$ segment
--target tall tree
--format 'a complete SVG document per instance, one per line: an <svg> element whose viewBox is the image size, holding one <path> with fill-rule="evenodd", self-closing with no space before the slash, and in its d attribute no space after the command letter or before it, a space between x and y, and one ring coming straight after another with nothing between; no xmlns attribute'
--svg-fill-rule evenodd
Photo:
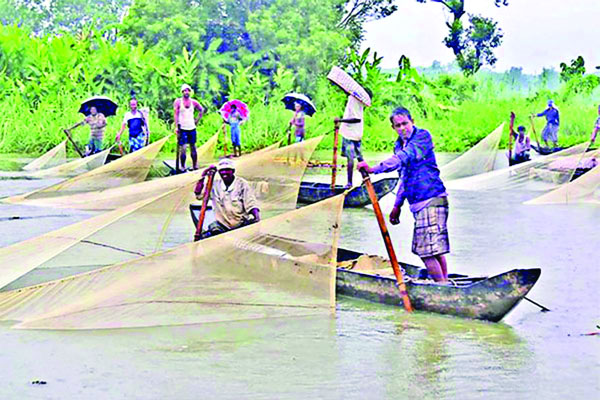
<svg viewBox="0 0 600 400"><path fill-rule="evenodd" d="M468 14L469 25L465 26L462 20L466 13L465 8L465 0L431 0L429 1L439 3L449 10L452 15L452 20L448 20L446 24L449 29L449 34L444 40L444 44L452 50L462 71L467 75L475 74L484 64L494 65L497 60L493 52L502 42L503 34L493 19L481 16ZM494 0L496 7L508 6L508 0ZM424 4L427 0L416 0Z"/></svg>

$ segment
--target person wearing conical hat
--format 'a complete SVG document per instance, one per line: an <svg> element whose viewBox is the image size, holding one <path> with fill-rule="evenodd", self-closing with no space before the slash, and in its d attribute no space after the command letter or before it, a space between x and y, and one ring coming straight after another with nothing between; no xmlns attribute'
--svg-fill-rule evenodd
<svg viewBox="0 0 600 400"><path fill-rule="evenodd" d="M235 163L230 159L225 158L220 161L217 166L212 165L203 171L202 177L198 182L194 190L198 199L202 199L205 178L208 173L213 173L218 172L215 178L210 194L210 196L216 220L208 226L207 230L203 233L202 237L205 238L213 236L260 221L260 210L253 190L247 181L243 178L235 175Z"/></svg>
<svg viewBox="0 0 600 400"><path fill-rule="evenodd" d="M187 84L182 84L181 89L182 97L178 98L174 101L174 114L175 132L178 140L180 165L181 170L185 171L186 155L187 144L190 146L190 154L192 161L192 169L198 170L198 162L196 144L196 139L197 135L196 128L199 121L202 117L204 111L202 106L194 99L190 97L192 88ZM195 117L195 111L198 111L197 117Z"/></svg>

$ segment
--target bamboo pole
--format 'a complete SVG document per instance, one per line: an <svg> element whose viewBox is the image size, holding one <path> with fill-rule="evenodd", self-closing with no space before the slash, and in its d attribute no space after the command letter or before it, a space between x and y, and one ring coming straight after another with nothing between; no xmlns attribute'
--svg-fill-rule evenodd
<svg viewBox="0 0 600 400"><path fill-rule="evenodd" d="M84 153L82 152L76 143L73 139L70 134L70 129L74 129L72 128L68 129L63 129L63 131L66 135L68 139L74 147L76 151L82 158L85 157ZM77 126L79 125L74 125Z"/></svg>
<svg viewBox="0 0 600 400"><path fill-rule="evenodd" d="M204 194L202 204L194 237L194 241L199 241L201 238L202 230L209 198L212 189L215 171L209 171L207 174L208 177L206 185L204 189Z"/></svg>
<svg viewBox="0 0 600 400"><path fill-rule="evenodd" d="M367 189L379 226L388 254L397 283L399 289L403 300L404 307L408 312L412 312L413 310L407 291L395 252L391 240L391 238L387 229L377 197L368 173L365 169L360 169L360 172L363 178L363 182Z"/></svg>
<svg viewBox="0 0 600 400"><path fill-rule="evenodd" d="M331 190L334 191L336 182L337 164L337 153L339 138L339 133L340 119L336 118L334 120L334 137L333 150L332 171L332 175Z"/></svg>

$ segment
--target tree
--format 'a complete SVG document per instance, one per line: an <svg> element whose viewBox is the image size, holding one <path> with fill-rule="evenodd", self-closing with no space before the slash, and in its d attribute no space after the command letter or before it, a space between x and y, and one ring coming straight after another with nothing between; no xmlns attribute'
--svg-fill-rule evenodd
<svg viewBox="0 0 600 400"><path fill-rule="evenodd" d="M352 32L352 39L353 47L359 44L363 36L363 25L367 22L384 18L389 16L395 12L398 8L394 0L347 0L344 6L345 14L337 25L342 29Z"/></svg>
<svg viewBox="0 0 600 400"><path fill-rule="evenodd" d="M586 71L585 62L582 56L579 56L575 59L571 60L570 66L563 62L559 64L561 69L560 76L562 81L567 82L575 77L584 75Z"/></svg>
<svg viewBox="0 0 600 400"><path fill-rule="evenodd" d="M464 0L429 0L441 4L449 10L452 15L452 20L445 22L450 32L444 40L444 44L453 51L456 57L458 64L465 75L473 75L485 64L494 65L497 59L492 51L502 43L503 34L493 19L481 16L468 14L469 24L466 28L463 24L462 18L466 13L464 6ZM508 6L508 0L494 0L496 7ZM416 0L424 4L427 0Z"/></svg>

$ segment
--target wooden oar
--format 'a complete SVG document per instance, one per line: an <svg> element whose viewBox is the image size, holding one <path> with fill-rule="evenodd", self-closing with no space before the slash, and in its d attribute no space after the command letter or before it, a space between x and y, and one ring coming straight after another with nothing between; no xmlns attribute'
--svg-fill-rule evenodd
<svg viewBox="0 0 600 400"><path fill-rule="evenodd" d="M337 153L339 138L339 133L340 119L336 118L334 120L334 138L333 149L332 172L332 177L331 190L334 191L336 182L337 164Z"/></svg>
<svg viewBox="0 0 600 400"><path fill-rule="evenodd" d="M225 123L222 124L222 129L224 137L224 145L223 143L224 151L224 156L227 156L227 135L226 130Z"/></svg>
<svg viewBox="0 0 600 400"><path fill-rule="evenodd" d="M539 149L541 149L541 146L539 141L537 137L536 129L535 128L533 116L530 116L530 121L532 129L533 135L534 133L534 139L535 139Z"/></svg>
<svg viewBox="0 0 600 400"><path fill-rule="evenodd" d="M291 125L288 125L288 127L286 131L287 135L287 142L288 146L291 145Z"/></svg>
<svg viewBox="0 0 600 400"><path fill-rule="evenodd" d="M68 139L72 144L74 147L76 151L82 158L85 157L84 153L83 153L73 139L70 134L70 129L63 129L63 131L66 135Z"/></svg>
<svg viewBox="0 0 600 400"><path fill-rule="evenodd" d="M393 270L402 298L405 309L409 312L413 311L412 307L398 262L384 218L373 186L367 171L363 169L359 169L363 178L363 182L367 189L370 199L372 203L379 226Z"/></svg>
<svg viewBox="0 0 600 400"><path fill-rule="evenodd" d="M176 159L175 166L176 164L175 174L179 174L180 172L180 148L179 141L180 129L177 130L176 141Z"/></svg>
<svg viewBox="0 0 600 400"><path fill-rule="evenodd" d="M199 241L201 238L202 230L208 203L213 184L214 175L215 171L209 171L207 174L208 178L206 184L203 197L202 204L194 237L194 241Z"/></svg>

